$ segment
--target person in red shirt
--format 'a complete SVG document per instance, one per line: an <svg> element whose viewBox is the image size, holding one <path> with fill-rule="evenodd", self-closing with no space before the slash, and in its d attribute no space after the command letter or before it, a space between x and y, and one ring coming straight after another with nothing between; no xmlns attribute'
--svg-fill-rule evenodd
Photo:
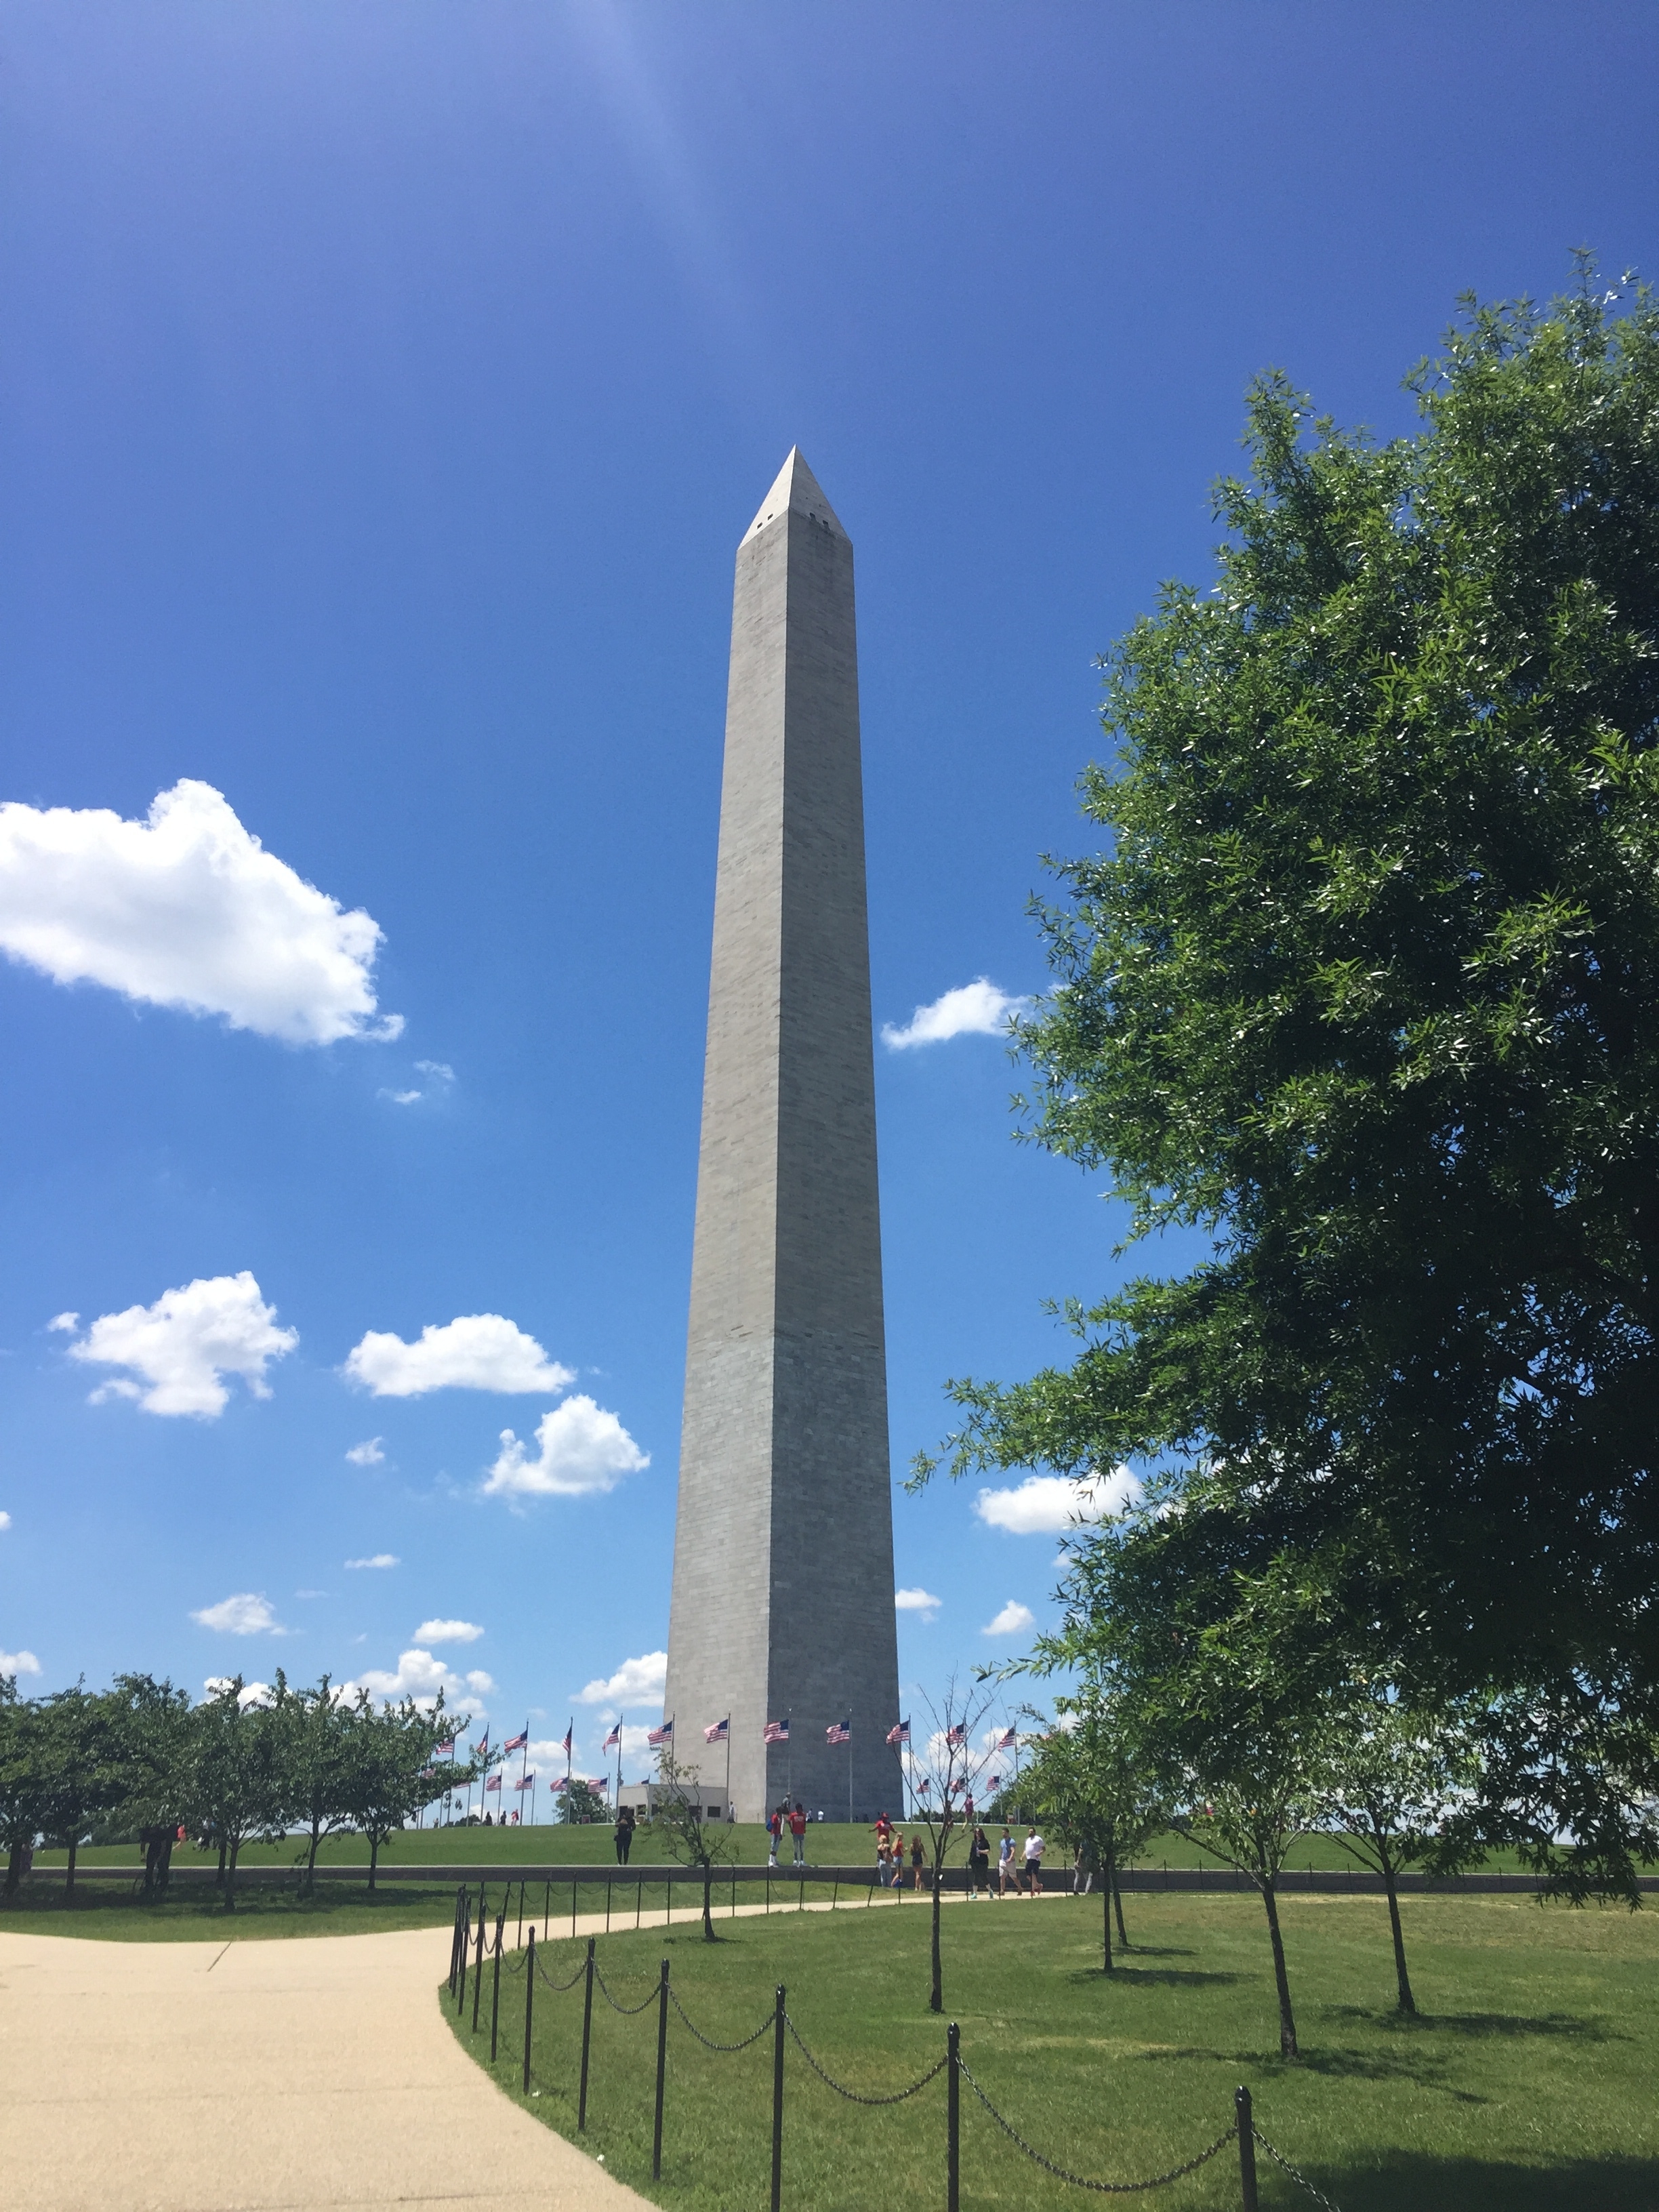
<svg viewBox="0 0 1659 2212"><path fill-rule="evenodd" d="M769 1840L769 1865L776 1868L783 1825L783 1808L775 1808L769 1817L767 1825Z"/></svg>
<svg viewBox="0 0 1659 2212"><path fill-rule="evenodd" d="M805 1865L805 1834L807 1823L805 1812L800 1801L797 1801L789 1813L788 1823L793 1843L793 1863L798 1868Z"/></svg>

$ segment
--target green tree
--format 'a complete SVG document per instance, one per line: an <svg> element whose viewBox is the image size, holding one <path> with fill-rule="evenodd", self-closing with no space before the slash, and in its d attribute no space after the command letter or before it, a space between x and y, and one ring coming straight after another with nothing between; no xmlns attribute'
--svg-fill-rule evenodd
<svg viewBox="0 0 1659 2212"><path fill-rule="evenodd" d="M1397 1887L1400 1872L1432 1859L1439 1871L1449 1871L1476 1854L1476 1845L1456 1850L1449 1824L1477 1796L1480 1770L1472 1732L1449 1715L1413 1708L1383 1686L1340 1698L1328 1736L1328 1810L1339 1823L1338 1839L1349 1854L1381 1877L1387 1899L1396 1972L1398 2009L1413 2015L1417 2009L1408 1975Z"/></svg>
<svg viewBox="0 0 1659 2212"><path fill-rule="evenodd" d="M353 1790L356 1710L324 1675L315 1689L289 1691L284 1683L274 1707L273 1727L289 1795L307 1836L303 1889L307 1895L314 1891L314 1870L319 1844L328 1836L352 1826L355 1816Z"/></svg>
<svg viewBox="0 0 1659 2212"><path fill-rule="evenodd" d="M1115 1971L1112 1948L1112 1914L1117 1912L1120 1939L1126 1947L1118 1875L1168 1823L1168 1808L1125 1698L1095 1680L1056 1699L1062 1724L1038 1738L1021 1785L1050 1826L1076 1849L1080 1845L1101 1877L1103 1902L1103 1965L1105 1973Z"/></svg>
<svg viewBox="0 0 1659 2212"><path fill-rule="evenodd" d="M444 1717L441 1692L433 1709L424 1710L411 1698L377 1708L367 1690L359 1692L345 1735L344 1804L351 1825L367 1838L370 1845L369 1890L376 1888L379 1854L386 1839L409 1824L421 1809L447 1792L457 1780L465 1784L484 1771L477 1763L439 1766L437 1745L449 1741L453 1725Z"/></svg>
<svg viewBox="0 0 1659 2212"><path fill-rule="evenodd" d="M559 1793L559 1820L565 1823L603 1821L608 1817L608 1804L603 1792L581 1778L572 1778L567 1788Z"/></svg>
<svg viewBox="0 0 1659 2212"><path fill-rule="evenodd" d="M113 1692L93 1693L81 1686L52 1694L41 1707L38 1740L45 1789L38 1809L41 1831L48 1842L67 1850L64 1898L73 1895L78 1850L87 1833L125 1801L130 1786L125 1769L126 1744L120 1700Z"/></svg>
<svg viewBox="0 0 1659 2212"><path fill-rule="evenodd" d="M953 1840L967 1829L965 1808L988 1765L985 1749L975 1740L997 1693L980 1678L971 1688L962 1690L954 1674L947 1679L941 1705L937 1707L924 1695L921 1702L931 1723L920 1747L913 1747L906 1755L912 1799L911 1823L921 1822L928 1832L931 1905L929 2008L935 2013L943 2011L941 1922L944 1868Z"/></svg>
<svg viewBox="0 0 1659 2212"><path fill-rule="evenodd" d="M659 1753L659 1788L650 1808L649 1824L675 1862L700 1869L702 1875L702 1924L705 1941L718 1941L712 1916L712 1887L715 1869L735 1859L737 1845L727 1825L706 1818L705 1794L697 1769L677 1762L671 1745L665 1745Z"/></svg>
<svg viewBox="0 0 1659 2212"><path fill-rule="evenodd" d="M286 1728L276 1708L285 1687L279 1670L276 1691L243 1700L244 1681L240 1675L220 1685L191 1711L190 1757L182 1778L188 1825L196 1833L219 1843L226 1910L234 1910L237 1867L240 1848L248 1839L280 1837L298 1813L293 1776L284 1758Z"/></svg>
<svg viewBox="0 0 1659 2212"><path fill-rule="evenodd" d="M11 1899L19 1887L25 1862L48 1815L52 1767L47 1747L45 1711L41 1703L20 1697L15 1675L0 1674L0 1840L9 1854L3 1894Z"/></svg>
<svg viewBox="0 0 1659 2212"><path fill-rule="evenodd" d="M1070 1312L1083 1344L1075 1363L1014 1387L961 1382L954 1467L1144 1468L1164 1512L1140 1532L1164 1582L1259 1577L1283 1554L1329 1590L1354 1647L1415 1698L1521 1693L1527 1711L1586 1695L1626 1732L1632 1788L1592 1820L1601 1856L1561 1855L1559 1877L1627 1887L1645 1832L1631 1808L1659 1790L1659 308L1646 290L1619 301L1584 261L1578 290L1550 308L1472 306L1438 361L1413 373L1422 429L1378 446L1319 419L1281 374L1264 376L1249 397L1249 478L1221 483L1219 580L1208 595L1175 585L1109 656L1105 720L1115 756L1085 775L1083 802L1107 849L1060 869L1068 897L1043 915L1056 985L1019 1036L1036 1079L1028 1133L1053 1152L1109 1174L1136 1239L1183 1227L1208 1240L1198 1264Z"/></svg>

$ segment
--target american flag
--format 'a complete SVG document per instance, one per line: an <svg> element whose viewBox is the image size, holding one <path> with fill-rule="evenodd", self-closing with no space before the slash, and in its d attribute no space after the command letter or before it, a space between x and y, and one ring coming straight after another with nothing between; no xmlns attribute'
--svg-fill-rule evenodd
<svg viewBox="0 0 1659 2212"><path fill-rule="evenodd" d="M902 1721L888 1732L885 1740L889 1746L896 1747L910 1743L910 1725L907 1718Z"/></svg>
<svg viewBox="0 0 1659 2212"><path fill-rule="evenodd" d="M763 1742L767 1744L787 1743L789 1739L790 1720L787 1717L780 1721L770 1721L767 1723L763 1730Z"/></svg>
<svg viewBox="0 0 1659 2212"><path fill-rule="evenodd" d="M532 1786L536 1780L535 1771L532 1771L514 1784L515 1790L521 1791Z"/></svg>
<svg viewBox="0 0 1659 2212"><path fill-rule="evenodd" d="M556 1777L550 1784L551 1790L556 1792L562 1791L567 1789L568 1785L567 1778L562 1777Z"/></svg>
<svg viewBox="0 0 1659 2212"><path fill-rule="evenodd" d="M703 1732L705 1741L710 1743L729 1740L730 1719L729 1716L718 1723L706 1726Z"/></svg>
<svg viewBox="0 0 1659 2212"><path fill-rule="evenodd" d="M501 1786L501 1778L499 1772L488 1778L483 1785L485 1791L500 1792Z"/></svg>
<svg viewBox="0 0 1659 2212"><path fill-rule="evenodd" d="M1001 1783L1001 1777L997 1774L992 1774L988 1778L987 1787L994 1793L1000 1789Z"/></svg>
<svg viewBox="0 0 1659 2212"><path fill-rule="evenodd" d="M526 1730L507 1741L502 1747L502 1755L507 1755L526 1747L528 1741L527 1725Z"/></svg>
<svg viewBox="0 0 1659 2212"><path fill-rule="evenodd" d="M434 1747L434 1753L441 1755L445 1753L453 1754L456 1747L456 1739L452 1736L449 1740L436 1742Z"/></svg>
<svg viewBox="0 0 1659 2212"><path fill-rule="evenodd" d="M611 1728L601 1748L607 1751L614 1747L620 1747L622 1737L620 1721Z"/></svg>
<svg viewBox="0 0 1659 2212"><path fill-rule="evenodd" d="M964 1724L957 1724L946 1730L945 1741L948 1746L958 1747L965 1743L967 1737L967 1729Z"/></svg>
<svg viewBox="0 0 1659 2212"><path fill-rule="evenodd" d="M573 1748L574 1731L574 1717L568 1726L567 1732L561 1746L568 1759L571 1756Z"/></svg>
<svg viewBox="0 0 1659 2212"><path fill-rule="evenodd" d="M1017 1731L1012 1726L999 1737L994 1748L999 1752L1016 1749L1018 1743Z"/></svg>
<svg viewBox="0 0 1659 2212"><path fill-rule="evenodd" d="M826 1730L826 1740L830 1745L850 1744L851 1739L850 1718L830 1725Z"/></svg>
<svg viewBox="0 0 1659 2212"><path fill-rule="evenodd" d="M487 1729L484 1735L473 1749L473 1757L482 1759L487 1755L489 1745L489 1732Z"/></svg>
<svg viewBox="0 0 1659 2212"><path fill-rule="evenodd" d="M659 1747L671 1742L673 1733L673 1720L670 1718L663 1723L659 1728L647 1731L647 1744L653 1747Z"/></svg>
<svg viewBox="0 0 1659 2212"><path fill-rule="evenodd" d="M603 1794L608 1790L609 1776L603 1776L599 1778L587 1778L587 1787L597 1793Z"/></svg>

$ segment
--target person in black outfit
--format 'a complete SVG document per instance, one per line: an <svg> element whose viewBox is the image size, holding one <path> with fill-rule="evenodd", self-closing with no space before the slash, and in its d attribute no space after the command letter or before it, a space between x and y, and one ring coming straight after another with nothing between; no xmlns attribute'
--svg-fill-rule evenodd
<svg viewBox="0 0 1659 2212"><path fill-rule="evenodd" d="M614 1832L617 1861L619 1865L624 1866L628 1864L635 1832L635 1815L632 1808L625 1806L619 1809Z"/></svg>

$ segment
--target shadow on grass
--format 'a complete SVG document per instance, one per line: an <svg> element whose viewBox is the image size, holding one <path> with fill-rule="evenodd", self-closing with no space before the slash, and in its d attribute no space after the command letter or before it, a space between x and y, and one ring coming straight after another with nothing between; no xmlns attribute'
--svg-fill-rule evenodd
<svg viewBox="0 0 1659 2212"><path fill-rule="evenodd" d="M1470 2158L1444 2158L1396 2151L1362 2168L1328 2165L1301 2167L1308 2180L1349 2212L1650 2212L1659 2201L1659 2158L1611 2156L1568 2160L1547 2167ZM1264 2153L1258 2159L1263 2174L1277 2171Z"/></svg>
<svg viewBox="0 0 1659 2212"><path fill-rule="evenodd" d="M1609 2033L1601 2022L1566 2014L1524 2015L1478 2013L1444 2014L1422 2013L1410 2016L1393 2008L1384 2010L1353 2006L1327 2006L1321 2008L1322 2018L1401 2035L1447 2032L1471 2038L1545 2038L1589 2042L1629 2039Z"/></svg>

